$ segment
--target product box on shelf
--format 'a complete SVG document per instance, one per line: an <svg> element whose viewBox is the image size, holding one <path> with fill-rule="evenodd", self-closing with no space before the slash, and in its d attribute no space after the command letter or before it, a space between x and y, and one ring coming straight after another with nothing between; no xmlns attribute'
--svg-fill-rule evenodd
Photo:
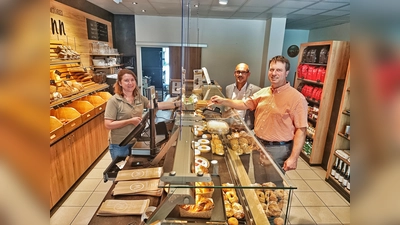
<svg viewBox="0 0 400 225"><path fill-rule="evenodd" d="M97 92L93 95L99 96L105 100L106 101L108 101L112 96L109 92L103 91L99 92Z"/></svg>
<svg viewBox="0 0 400 225"><path fill-rule="evenodd" d="M105 110L106 102L102 97L94 95L88 95L90 96L86 96L82 98L81 99L81 100L85 100L90 102L95 108L95 113L98 114L99 114Z"/></svg>
<svg viewBox="0 0 400 225"><path fill-rule="evenodd" d="M89 120L95 116L95 108L90 102L86 101L77 100L67 105L69 107L75 108L80 114L81 112L82 121L83 123Z"/></svg>
<svg viewBox="0 0 400 225"><path fill-rule="evenodd" d="M63 123L56 118L57 117L51 116L50 117L50 144L54 143L56 141L62 137L65 134L63 126Z"/></svg>
<svg viewBox="0 0 400 225"><path fill-rule="evenodd" d="M55 116L59 121L63 123L63 125L65 133L68 133L76 128L80 125L82 124L82 120L81 115L77 110L71 107L63 107L56 109L52 109L50 110L50 114L51 116Z"/></svg>

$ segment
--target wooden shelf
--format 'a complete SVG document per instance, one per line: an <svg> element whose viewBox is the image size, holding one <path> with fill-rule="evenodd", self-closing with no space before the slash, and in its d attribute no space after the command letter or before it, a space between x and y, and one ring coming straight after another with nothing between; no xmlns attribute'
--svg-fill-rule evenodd
<svg viewBox="0 0 400 225"><path fill-rule="evenodd" d="M117 65L109 66L92 66L92 68L99 69L104 68L104 69L108 68L112 68L119 67L123 66L123 64L115 64Z"/></svg>
<svg viewBox="0 0 400 225"><path fill-rule="evenodd" d="M119 56L123 54L95 54L91 53L90 56Z"/></svg>
<svg viewBox="0 0 400 225"><path fill-rule="evenodd" d="M326 181L332 185L344 198L350 202L350 191L344 188L338 183L336 179L331 177L330 172L331 174L332 167L337 158L341 159L345 163L350 166L350 162L339 155L336 152L337 149L350 149L350 137L348 137L342 132L344 127L350 124L350 112L346 111L350 109L350 63L349 61L347 72L340 105L338 118L336 124L335 130L334 132L338 135L333 135L333 139L331 149L329 161L327 167ZM349 156L351 154L348 152ZM345 152L348 150L344 150Z"/></svg>
<svg viewBox="0 0 400 225"><path fill-rule="evenodd" d="M304 64L316 66L325 66L326 68L327 64L319 63L312 63L302 62L299 64Z"/></svg>
<svg viewBox="0 0 400 225"><path fill-rule="evenodd" d="M309 118L308 117L308 121L309 121L315 124L317 123L317 121L313 119Z"/></svg>
<svg viewBox="0 0 400 225"><path fill-rule="evenodd" d="M340 132L337 134L345 139L348 139L346 140L350 141L350 137L349 137L344 134Z"/></svg>
<svg viewBox="0 0 400 225"><path fill-rule="evenodd" d="M56 60L50 59L50 65L61 65L68 64L81 63L81 60L79 59L75 60L59 59L54 59Z"/></svg>
<svg viewBox="0 0 400 225"><path fill-rule="evenodd" d="M348 165L350 166L350 162L344 158L339 155L335 152L334 155L340 159Z"/></svg>
<svg viewBox="0 0 400 225"><path fill-rule="evenodd" d="M317 81L307 79L301 78L297 78L298 80L308 83L316 85L323 86L324 83Z"/></svg>
<svg viewBox="0 0 400 225"><path fill-rule="evenodd" d="M65 104L68 104L75 100L76 100L83 97L105 89L109 87L109 85L107 84L97 84L99 85L94 85L85 89L85 90L69 97L60 99L52 102L50 104L50 109L52 108L56 108Z"/></svg>
<svg viewBox="0 0 400 225"><path fill-rule="evenodd" d="M342 111L342 114L349 116L350 116L350 113L349 112L345 110L346 111Z"/></svg>
<svg viewBox="0 0 400 225"><path fill-rule="evenodd" d="M300 154L300 155L303 159L305 161L309 164L310 164L310 156L309 156L302 150Z"/></svg>
<svg viewBox="0 0 400 225"><path fill-rule="evenodd" d="M298 89L302 84L308 84L322 89L321 99L318 101L310 98L306 98L307 102L312 106L319 106L318 117L316 120L308 119L310 123L315 124L315 132L311 155L309 157L309 165L322 165L326 168L327 160L327 156L329 155L333 136L338 136L336 135L331 135L334 125L332 125L331 121L336 121L341 113L338 109L340 106L340 99L348 65L350 54L350 44L346 41L323 41L319 42L301 43L299 54L297 67L304 64L316 66L323 66L326 70L324 83L311 80L299 78L297 72L294 81L294 88ZM313 49L321 49L327 47L329 51L326 64L304 62L303 56L305 51L309 51Z"/></svg>
<svg viewBox="0 0 400 225"><path fill-rule="evenodd" d="M307 101L312 103L317 104L319 105L320 103L320 101L317 101L307 97L306 98Z"/></svg>

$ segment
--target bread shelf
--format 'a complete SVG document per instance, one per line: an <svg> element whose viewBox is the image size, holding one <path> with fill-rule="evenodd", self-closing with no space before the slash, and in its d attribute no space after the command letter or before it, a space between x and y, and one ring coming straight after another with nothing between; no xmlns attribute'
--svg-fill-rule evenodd
<svg viewBox="0 0 400 225"><path fill-rule="evenodd" d="M123 54L92 54L94 53L90 54L90 56L119 56Z"/></svg>
<svg viewBox="0 0 400 225"><path fill-rule="evenodd" d="M60 99L50 103L50 109L52 108L56 108L64 105L69 104L73 101L81 98L87 95L93 94L94 93L108 88L110 86L107 84L95 84L97 85L93 85L84 89L84 91L77 94L73 95L70 97Z"/></svg>
<svg viewBox="0 0 400 225"><path fill-rule="evenodd" d="M105 69L119 67L123 66L123 64L115 64L117 65L107 66L91 66L95 69Z"/></svg>
<svg viewBox="0 0 400 225"><path fill-rule="evenodd" d="M50 65L61 65L68 64L81 63L81 60L80 59L76 60L72 60L64 59L66 60L60 59L50 59Z"/></svg>

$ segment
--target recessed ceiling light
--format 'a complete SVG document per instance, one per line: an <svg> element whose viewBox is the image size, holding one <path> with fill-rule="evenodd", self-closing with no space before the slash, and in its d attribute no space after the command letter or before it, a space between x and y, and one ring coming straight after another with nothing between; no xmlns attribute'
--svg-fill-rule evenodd
<svg viewBox="0 0 400 225"><path fill-rule="evenodd" d="M147 11L145 10L144 8L142 11L143 13Z"/></svg>
<svg viewBox="0 0 400 225"><path fill-rule="evenodd" d="M229 0L219 0L219 4L222 5L227 5L228 1Z"/></svg>
<svg viewBox="0 0 400 225"><path fill-rule="evenodd" d="M135 4L139 4L136 2L132 2L132 4L137 5Z"/></svg>
<svg viewBox="0 0 400 225"><path fill-rule="evenodd" d="M197 4L195 4L194 7L197 8L200 6Z"/></svg>

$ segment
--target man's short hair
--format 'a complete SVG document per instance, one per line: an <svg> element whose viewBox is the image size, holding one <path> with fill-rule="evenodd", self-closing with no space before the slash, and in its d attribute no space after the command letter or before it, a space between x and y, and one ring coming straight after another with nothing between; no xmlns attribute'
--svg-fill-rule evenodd
<svg viewBox="0 0 400 225"><path fill-rule="evenodd" d="M269 61L269 66L272 62L277 63L275 62L280 62L285 64L285 68L287 72L288 71L290 70L290 63L288 59L283 56L279 55L274 57Z"/></svg>

